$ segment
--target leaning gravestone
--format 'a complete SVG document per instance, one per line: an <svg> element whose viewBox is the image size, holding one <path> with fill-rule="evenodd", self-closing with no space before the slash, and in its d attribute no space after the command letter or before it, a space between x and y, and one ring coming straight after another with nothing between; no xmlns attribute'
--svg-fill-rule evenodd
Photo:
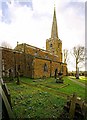
<svg viewBox="0 0 87 120"><path fill-rule="evenodd" d="M76 93L74 93L73 96L68 96L67 105L64 106L64 108L67 112L68 110L69 116L69 120L86 120L85 117L86 119L87 105L85 102L86 101L81 100L81 98L77 97Z"/></svg>
<svg viewBox="0 0 87 120"><path fill-rule="evenodd" d="M2 99L0 94L0 120L2 119Z"/></svg>
<svg viewBox="0 0 87 120"><path fill-rule="evenodd" d="M2 79L0 79L0 98L1 102L0 102L2 105L1 104L2 108L1 106L2 110L1 112L0 110L0 114L2 114L2 118L0 119L4 120L8 120L13 119L14 120L15 119L12 111L11 106L10 96L9 92L5 83L4 84Z"/></svg>
<svg viewBox="0 0 87 120"><path fill-rule="evenodd" d="M73 94L73 98L72 96L71 101L69 113L69 118L72 120L73 120L75 112L75 110L76 98L77 97L76 94Z"/></svg>

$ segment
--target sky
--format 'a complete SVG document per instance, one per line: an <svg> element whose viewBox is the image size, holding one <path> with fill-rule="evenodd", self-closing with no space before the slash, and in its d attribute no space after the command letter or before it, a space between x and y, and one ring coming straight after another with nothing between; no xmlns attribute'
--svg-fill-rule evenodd
<svg viewBox="0 0 87 120"><path fill-rule="evenodd" d="M46 48L46 39L49 39L51 36L51 31L53 16L54 6L54 4L55 2L57 20L58 28L58 35L59 37L62 41L62 45L63 49L72 49L74 46L79 45L85 45L85 0L66 0L64 3L64 0L2 0L4 1L0 0L0 46L1 46L3 42L7 42L13 49L17 44L17 42L21 43L25 43L44 49Z"/></svg>

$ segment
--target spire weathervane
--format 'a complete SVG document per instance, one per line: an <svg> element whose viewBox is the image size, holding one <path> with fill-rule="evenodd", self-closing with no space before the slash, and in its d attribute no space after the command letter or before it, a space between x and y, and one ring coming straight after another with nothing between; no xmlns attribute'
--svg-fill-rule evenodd
<svg viewBox="0 0 87 120"><path fill-rule="evenodd" d="M54 9L55 7L55 0L54 1Z"/></svg>

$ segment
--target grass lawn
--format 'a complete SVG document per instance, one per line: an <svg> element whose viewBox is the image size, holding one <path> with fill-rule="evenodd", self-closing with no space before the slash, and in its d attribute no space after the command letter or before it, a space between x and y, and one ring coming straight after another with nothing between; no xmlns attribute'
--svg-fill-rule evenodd
<svg viewBox="0 0 87 120"><path fill-rule="evenodd" d="M78 80L80 82L84 84L87 84L87 77L83 76L80 76ZM77 80L75 76L70 76L72 79Z"/></svg>
<svg viewBox="0 0 87 120"><path fill-rule="evenodd" d="M16 83L15 81L8 83L7 84L8 87L10 91L12 100L12 107L14 114L16 117L17 118L32 118L36 119L43 118L58 118L61 113L65 104L66 104L67 99L67 95L71 95L74 91L75 92L83 99L85 99L85 88L81 87L81 86L76 84L68 79L68 77L64 77L64 84L60 84L56 83L54 78L39 79L35 80L27 78L20 78L21 83L19 84L21 85L16 85Z"/></svg>
<svg viewBox="0 0 87 120"><path fill-rule="evenodd" d="M87 77L83 76L80 76L80 77L79 81L85 84L87 83Z"/></svg>

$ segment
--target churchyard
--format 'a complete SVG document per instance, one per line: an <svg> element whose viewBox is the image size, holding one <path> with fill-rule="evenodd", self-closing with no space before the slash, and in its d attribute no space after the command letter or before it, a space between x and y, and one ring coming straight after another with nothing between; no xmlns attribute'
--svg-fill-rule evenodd
<svg viewBox="0 0 87 120"><path fill-rule="evenodd" d="M71 78L72 77L63 77L64 81L64 83L63 84L59 83L56 83L55 78L50 78L38 79L34 79L26 78L22 77L21 79L20 77L20 85L17 85L16 83L16 79L13 81L7 83L7 86L11 95L12 110L14 115L15 115L16 119L27 118L32 118L36 119L45 118L59 118L61 113L62 113L65 103L66 105L67 99L67 95L70 95L76 92L78 97L81 97L82 100L85 100L85 87L74 82L75 81L70 80ZM86 81L87 81L87 78L84 80L84 78L82 78L78 81L84 84L86 83L82 81ZM72 79L76 80L77 79L73 78Z"/></svg>

